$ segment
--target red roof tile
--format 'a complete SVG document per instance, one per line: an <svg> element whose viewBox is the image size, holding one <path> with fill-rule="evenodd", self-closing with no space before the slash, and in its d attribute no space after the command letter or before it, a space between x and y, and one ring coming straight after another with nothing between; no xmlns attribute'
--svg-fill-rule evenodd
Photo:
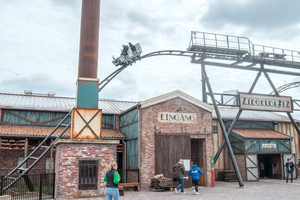
<svg viewBox="0 0 300 200"><path fill-rule="evenodd" d="M125 139L125 136L120 132L122 131L111 129L102 129L101 138L120 138Z"/></svg>
<svg viewBox="0 0 300 200"><path fill-rule="evenodd" d="M38 136L45 137L47 136L53 131L54 127L48 127L28 126L15 126L7 125L3 125L1 126L0 127L0 135L22 136L26 137L26 136L30 137L31 136ZM102 129L102 132L101 137L104 138L120 138L125 139L125 137L119 130L109 129ZM60 127L52 134L58 136L64 129L64 127ZM70 129L69 129L64 133L63 137L69 137L70 135Z"/></svg>
<svg viewBox="0 0 300 200"><path fill-rule="evenodd" d="M291 139L292 137L288 135L275 131L271 130L262 130L244 129L234 129L233 131L238 134L244 137L245 138L274 138Z"/></svg>
<svg viewBox="0 0 300 200"><path fill-rule="evenodd" d="M45 137L47 136L53 131L54 127L47 127L29 126L15 126L7 125L4 125L0 126L0 135L4 135L21 136L40 136ZM64 129L64 127L60 127L52 134L58 136ZM69 137L70 133L70 129L68 129L64 134L64 135L62 136Z"/></svg>

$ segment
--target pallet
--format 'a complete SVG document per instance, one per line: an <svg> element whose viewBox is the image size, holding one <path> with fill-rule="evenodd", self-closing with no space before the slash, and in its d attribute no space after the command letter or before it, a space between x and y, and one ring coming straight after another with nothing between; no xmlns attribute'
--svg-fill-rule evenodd
<svg viewBox="0 0 300 200"><path fill-rule="evenodd" d="M124 187L133 187L134 191L140 191L140 183L120 183L117 185Z"/></svg>
<svg viewBox="0 0 300 200"><path fill-rule="evenodd" d="M164 178L162 179L151 179L151 184L149 188L150 191L160 191L169 190L170 188L174 188L173 181L171 178Z"/></svg>

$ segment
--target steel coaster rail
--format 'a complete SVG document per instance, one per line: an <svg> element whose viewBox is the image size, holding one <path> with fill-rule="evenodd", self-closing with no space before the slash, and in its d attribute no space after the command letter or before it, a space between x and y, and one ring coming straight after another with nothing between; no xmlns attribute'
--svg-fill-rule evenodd
<svg viewBox="0 0 300 200"><path fill-rule="evenodd" d="M25 174L32 168L33 168L38 161L52 148L57 140L62 137L63 134L67 131L71 124L71 123L64 125L63 122L71 115L72 111L72 109L61 121L52 131L33 151L14 169L8 174L4 177L2 181L4 181L7 179L14 180L6 186L7 187L2 186L1 191L3 192L10 188L13 184L14 184ZM47 141L59 127L61 127L62 126L66 127L64 129L49 146L43 146L44 143L45 145ZM22 168L22 165L30 159L36 160L27 168L26 169ZM34 153L35 153L41 148L46 148L46 150L38 157L33 157ZM10 176L17 171L18 170L22 171L17 178L11 177ZM3 183L0 185L4 185Z"/></svg>
<svg viewBox="0 0 300 200"><path fill-rule="evenodd" d="M146 54L142 56L134 58L126 63L124 64L104 79L99 83L99 87L98 92L99 92L115 77L121 72L129 66L136 62L138 60L139 60L150 57L161 55L168 55L181 56L190 57L197 54L197 52L188 51L172 50L164 50L162 51L158 51Z"/></svg>
<svg viewBox="0 0 300 200"><path fill-rule="evenodd" d="M233 64L224 64L219 62L205 61L203 60L208 59L219 59L218 54L214 53L204 52L193 51L171 50L163 50L161 51L157 51L149 53L139 57L134 58L126 63L124 64L100 82L98 92L99 92L115 77L121 72L129 66L136 62L136 61L155 56L160 56L164 55L171 56L177 56L190 57L193 61L193 63L199 63L203 62L203 64L208 65L213 65L211 66L230 68L235 69L239 69L253 71L261 71L261 69L259 68L253 67L260 62L265 62L263 61L258 61L253 58L253 60L248 58L245 58L245 60L241 59L238 63L237 62ZM272 69L264 69L264 71L271 73L277 74L281 74L290 75L300 76L300 73L298 72ZM295 69L300 69L299 65L290 64L292 65L284 66L280 66L283 67ZM246 66L240 65L237 64L241 62L249 62L253 64L251 64ZM274 66L279 66L279 64L277 63L273 63ZM231 61L234 56L230 55L229 55ZM199 58L199 60L195 60L195 58ZM211 55L216 55L212 57Z"/></svg>

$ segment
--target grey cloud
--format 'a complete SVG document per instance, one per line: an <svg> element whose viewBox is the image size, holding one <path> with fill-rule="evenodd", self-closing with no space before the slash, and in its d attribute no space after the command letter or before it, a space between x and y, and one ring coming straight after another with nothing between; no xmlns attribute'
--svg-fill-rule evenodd
<svg viewBox="0 0 300 200"><path fill-rule="evenodd" d="M280 29L289 28L295 25L300 22L298 13L300 6L300 2L296 0L287 1L271 0L248 0L244 1L234 0L224 0L220 1L214 0L216 1L208 1L209 5L207 11L200 20L200 23L204 24L205 26L213 29L217 29L221 28L225 26L225 24L230 24L247 28L253 31L256 29L267 31L272 31Z"/></svg>

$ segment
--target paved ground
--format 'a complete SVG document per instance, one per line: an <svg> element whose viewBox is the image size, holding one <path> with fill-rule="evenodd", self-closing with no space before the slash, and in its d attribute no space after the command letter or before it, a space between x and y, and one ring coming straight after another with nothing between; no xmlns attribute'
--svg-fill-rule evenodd
<svg viewBox="0 0 300 200"><path fill-rule="evenodd" d="M280 199L300 199L300 179L296 180L292 183L287 183L283 180L263 179L258 182L244 182L245 186L244 188L240 188L238 182L216 182L214 188L210 187L199 187L199 195L193 195L193 188L186 188L183 195L179 193L177 194L173 191L154 192L147 189L143 189L139 192L135 191L125 191L125 195L120 197L120 200L156 200L160 199L165 200L189 200L194 199L217 200L223 199L238 200L251 200L262 199L266 200L273 199L271 200ZM88 199L80 199L83 200L105 200L105 198L90 198Z"/></svg>

